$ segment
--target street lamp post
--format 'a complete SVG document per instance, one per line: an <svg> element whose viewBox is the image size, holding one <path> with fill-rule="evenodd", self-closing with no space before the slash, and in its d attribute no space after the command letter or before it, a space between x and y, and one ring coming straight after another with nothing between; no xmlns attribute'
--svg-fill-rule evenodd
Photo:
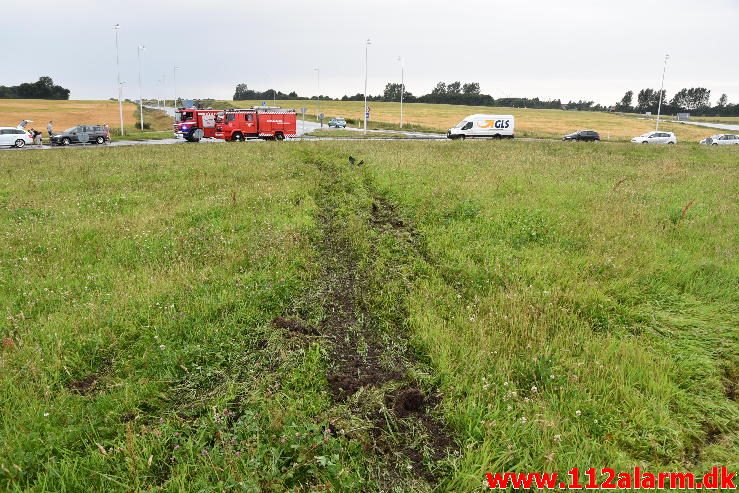
<svg viewBox="0 0 739 493"><path fill-rule="evenodd" d="M404 63L403 58L399 56L398 60L401 64L401 81L400 104L400 128L403 129L403 108L404 86Z"/></svg>
<svg viewBox="0 0 739 493"><path fill-rule="evenodd" d="M367 39L365 47L365 77L364 100L364 133L367 133L368 110L367 99L367 93L368 71L368 48L371 43L371 39Z"/></svg>
<svg viewBox="0 0 739 493"><path fill-rule="evenodd" d="M321 98L320 91L320 68L314 68L314 70L317 74L317 89L318 93L317 98L317 109L316 118L319 119L320 115L320 96Z"/></svg>
<svg viewBox="0 0 739 493"><path fill-rule="evenodd" d="M179 67L175 65L173 68L173 79L174 97L173 104L175 111L177 108L177 89L176 74Z"/></svg>
<svg viewBox="0 0 739 493"><path fill-rule="evenodd" d="M662 77L662 81L660 93L660 97L658 107L658 112L656 124L656 130L659 130L659 126L661 111L661 107L664 89L664 84L667 62L671 56L668 54L666 54L664 60L663 73Z"/></svg>
<svg viewBox="0 0 739 493"><path fill-rule="evenodd" d="M124 134L123 110L122 103L122 86L120 73L119 50L119 38L118 33L120 28L120 24L115 24L114 29L115 33L116 47L116 62L117 72L118 94L119 109L120 125L120 133L122 137Z"/></svg>
<svg viewBox="0 0 739 493"><path fill-rule="evenodd" d="M142 77L141 58L141 54L143 50L144 52L146 48L143 44L138 47L138 58L139 78L138 83L139 81L140 101L140 130L143 131L144 129L144 121L143 100Z"/></svg>

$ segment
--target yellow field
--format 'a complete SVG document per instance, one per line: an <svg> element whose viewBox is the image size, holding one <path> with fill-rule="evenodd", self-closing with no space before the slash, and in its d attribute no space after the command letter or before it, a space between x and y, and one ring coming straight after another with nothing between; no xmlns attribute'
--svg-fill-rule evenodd
<svg viewBox="0 0 739 493"><path fill-rule="evenodd" d="M117 101L61 101L39 100L0 99L0 126L15 126L23 119L34 121L30 126L45 132L47 124L51 119L54 123L55 133L79 124L102 124L107 123L112 129L119 128L119 110ZM132 128L136 122L137 106L133 103L124 103L124 124L126 128ZM147 119L152 125L152 129L168 129L170 124L169 119Z"/></svg>
<svg viewBox="0 0 739 493"><path fill-rule="evenodd" d="M654 122L644 119L639 119L637 115L625 115L613 113L495 107L484 107L411 103L404 105L404 122L443 131L456 124L466 116L475 113L500 114L513 114L516 119L516 136L557 137L581 129L593 129L599 132L603 140L626 140L654 129ZM346 118L362 119L364 102L321 101L321 110L327 117L342 116ZM400 103L369 102L372 122L378 122L398 124L400 116ZM674 132L680 141L697 141L716 132L711 129L705 129L680 124L665 123L660 125L661 129ZM317 101L276 101L279 106L299 109L304 106L310 114L317 114ZM261 101L238 101L227 103L237 107L243 107L261 104Z"/></svg>

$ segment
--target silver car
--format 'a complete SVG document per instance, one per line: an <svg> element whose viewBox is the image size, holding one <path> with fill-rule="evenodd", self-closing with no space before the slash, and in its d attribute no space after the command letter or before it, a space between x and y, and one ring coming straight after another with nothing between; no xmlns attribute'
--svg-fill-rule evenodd
<svg viewBox="0 0 739 493"><path fill-rule="evenodd" d="M700 141L700 144L707 145L712 145L716 146L723 145L739 145L739 135L731 134L718 134L707 138Z"/></svg>

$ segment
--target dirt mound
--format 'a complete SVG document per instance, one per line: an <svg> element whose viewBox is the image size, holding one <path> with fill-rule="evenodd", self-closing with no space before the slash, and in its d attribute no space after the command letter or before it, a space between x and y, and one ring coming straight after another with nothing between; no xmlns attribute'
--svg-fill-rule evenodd
<svg viewBox="0 0 739 493"><path fill-rule="evenodd" d="M91 374L81 379L71 381L68 385L68 388L74 392L84 396L93 393L96 389L98 381L98 376L95 374Z"/></svg>
<svg viewBox="0 0 739 493"><path fill-rule="evenodd" d="M413 387L403 389L394 396L392 407L397 417L401 418L405 418L413 414L417 414L425 412L426 406L426 397L418 388Z"/></svg>
<svg viewBox="0 0 739 493"><path fill-rule="evenodd" d="M273 327L284 329L296 334L311 335L318 335L318 332L315 328L308 325L302 321L294 318L276 317L271 323Z"/></svg>

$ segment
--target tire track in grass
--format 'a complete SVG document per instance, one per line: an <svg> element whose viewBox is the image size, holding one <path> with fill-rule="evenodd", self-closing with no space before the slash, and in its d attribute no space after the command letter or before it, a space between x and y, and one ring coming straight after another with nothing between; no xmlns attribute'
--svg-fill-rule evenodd
<svg viewBox="0 0 739 493"><path fill-rule="evenodd" d="M433 488L444 475L445 461L456 448L452 437L436 410L440 399L432 384L417 381L413 374L428 373L428 368L423 368L408 345L404 324L407 317L403 291L391 313L377 313L373 300L380 295L388 273L381 271L382 265L375 262L386 248L401 251L400 258L409 263L419 256L417 248L410 248L406 238L415 238L415 233L396 213L393 205L375 195L354 169L328 164L318 164L322 176L315 198L320 210L318 220L320 235L315 245L319 254L323 317L318 330L330 343L327 381L335 403L346 406L352 414L368 422L369 448L387 468L380 466L376 477L371 478L381 491L414 482L426 489Z"/></svg>

